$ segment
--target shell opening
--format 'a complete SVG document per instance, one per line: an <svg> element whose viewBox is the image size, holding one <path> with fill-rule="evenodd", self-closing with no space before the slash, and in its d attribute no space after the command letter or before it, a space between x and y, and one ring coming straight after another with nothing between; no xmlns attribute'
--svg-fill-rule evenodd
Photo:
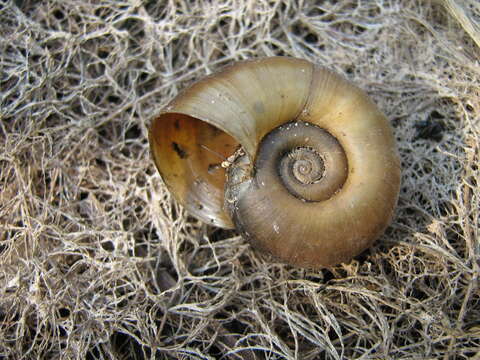
<svg viewBox="0 0 480 360"><path fill-rule="evenodd" d="M150 138L151 150L158 169L163 179L175 197L190 213L208 223L228 228L232 226L231 221L223 211L224 195L225 171L221 164L239 147L238 142L231 136L216 127L194 117L178 113L164 113L152 122L150 130Z"/></svg>

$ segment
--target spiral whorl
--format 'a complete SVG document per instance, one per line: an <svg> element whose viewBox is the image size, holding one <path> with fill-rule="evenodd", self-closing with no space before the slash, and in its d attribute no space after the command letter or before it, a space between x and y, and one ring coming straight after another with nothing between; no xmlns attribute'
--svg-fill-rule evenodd
<svg viewBox="0 0 480 360"><path fill-rule="evenodd" d="M310 147L297 147L284 155L281 161L279 171L284 182L291 182L291 179L302 185L310 185L316 183L322 179L325 170L324 161L321 155L314 149Z"/></svg>
<svg viewBox="0 0 480 360"><path fill-rule="evenodd" d="M331 135L314 124L298 121L294 121L278 127L268 134L260 144L255 166L255 171L259 180L270 184L275 183L281 183L292 196L304 201L321 201L327 199L340 189L347 177L348 167L344 151L336 139Z"/></svg>

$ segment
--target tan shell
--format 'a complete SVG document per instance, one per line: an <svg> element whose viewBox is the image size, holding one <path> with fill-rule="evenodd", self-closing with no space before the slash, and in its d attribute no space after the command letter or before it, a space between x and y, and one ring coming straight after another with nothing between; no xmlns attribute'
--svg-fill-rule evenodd
<svg viewBox="0 0 480 360"><path fill-rule="evenodd" d="M346 179L341 188L326 200L317 202L304 202L280 190L275 190L269 185L263 187L254 181L252 186L248 185L254 192L249 199L236 202L235 207L245 203L233 216L240 232L256 246L291 264L310 267L324 267L348 260L372 244L390 222L398 196L400 180L400 164L393 135L388 121L362 91L332 72L303 60L285 57L274 57L238 63L198 82L180 94L153 120L150 130L151 151L160 174L173 195L190 213L204 221L225 228L233 228L231 216L224 209L225 170L218 165L242 146L251 162L249 173L256 172L255 163L260 141L275 128L292 121L313 123L333 136L343 149L348 163Z"/></svg>

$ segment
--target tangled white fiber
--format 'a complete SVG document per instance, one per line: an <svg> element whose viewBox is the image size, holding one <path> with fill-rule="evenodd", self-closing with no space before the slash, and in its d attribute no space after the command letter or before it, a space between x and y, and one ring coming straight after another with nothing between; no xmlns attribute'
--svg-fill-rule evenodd
<svg viewBox="0 0 480 360"><path fill-rule="evenodd" d="M205 0L1 0L0 5L0 359L480 359L480 246L479 242L480 182L480 3L476 0L347 0L343 1ZM331 68L364 88L393 123L403 167L401 195L394 221L375 246L351 262L320 271L308 271L276 263L254 252L235 232L210 227L188 216L171 198L151 161L146 132L152 117L185 86L233 61L271 55L297 56Z"/></svg>

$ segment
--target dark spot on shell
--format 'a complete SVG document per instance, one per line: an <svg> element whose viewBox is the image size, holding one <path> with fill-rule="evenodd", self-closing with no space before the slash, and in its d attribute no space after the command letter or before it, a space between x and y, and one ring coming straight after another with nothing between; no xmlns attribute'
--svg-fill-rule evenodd
<svg viewBox="0 0 480 360"><path fill-rule="evenodd" d="M224 132L218 128L214 127L211 127L211 136L214 137L221 135Z"/></svg>
<svg viewBox="0 0 480 360"><path fill-rule="evenodd" d="M211 174L215 172L217 170L221 168L221 164L215 163L213 164L209 164L208 167L208 173Z"/></svg>
<svg viewBox="0 0 480 360"><path fill-rule="evenodd" d="M172 147L173 149L181 159L184 159L188 157L188 153L178 144L176 142L172 142Z"/></svg>
<svg viewBox="0 0 480 360"><path fill-rule="evenodd" d="M180 130L180 123L178 119L177 119L174 124L176 130Z"/></svg>

